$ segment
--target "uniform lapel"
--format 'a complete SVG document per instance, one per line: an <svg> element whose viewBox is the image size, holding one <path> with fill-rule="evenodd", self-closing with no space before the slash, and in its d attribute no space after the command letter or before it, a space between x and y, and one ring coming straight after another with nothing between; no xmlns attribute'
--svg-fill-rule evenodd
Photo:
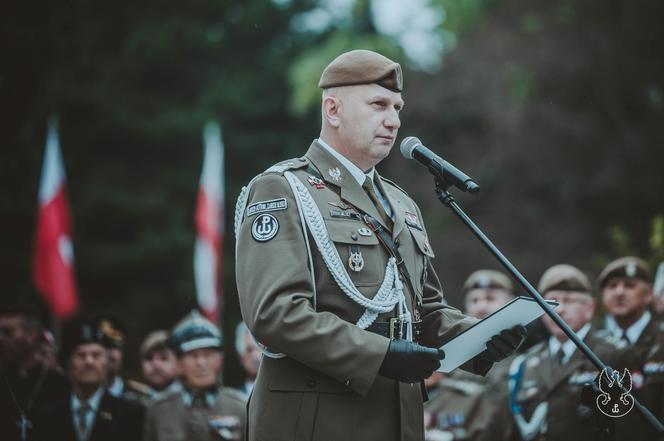
<svg viewBox="0 0 664 441"><path fill-rule="evenodd" d="M305 155L321 174L327 185L332 185L340 189L340 195L341 199L350 204L367 213L377 220L382 225L389 230L389 226L386 225L373 202L369 197L361 186L340 162L315 141L314 141ZM332 176L338 170L340 173L336 179Z"/></svg>
<svg viewBox="0 0 664 441"><path fill-rule="evenodd" d="M88 441L97 441L107 439L110 433L112 433L113 418L115 413L115 399L107 392L105 392L100 402L95 418L93 427L89 437L88 436Z"/></svg>

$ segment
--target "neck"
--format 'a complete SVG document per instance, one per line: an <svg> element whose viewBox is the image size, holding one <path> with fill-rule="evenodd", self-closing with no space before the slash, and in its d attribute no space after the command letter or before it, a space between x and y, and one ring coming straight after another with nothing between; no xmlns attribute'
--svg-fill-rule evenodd
<svg viewBox="0 0 664 441"><path fill-rule="evenodd" d="M72 387L73 392L79 400L87 400L91 398L96 392L99 388L100 385L96 384L91 384L89 385L85 384L81 384L75 383Z"/></svg>
<svg viewBox="0 0 664 441"><path fill-rule="evenodd" d="M616 322L621 329L626 330L628 329L640 319L643 317L644 312L637 315L636 314L621 316L620 317L616 316L613 317Z"/></svg>

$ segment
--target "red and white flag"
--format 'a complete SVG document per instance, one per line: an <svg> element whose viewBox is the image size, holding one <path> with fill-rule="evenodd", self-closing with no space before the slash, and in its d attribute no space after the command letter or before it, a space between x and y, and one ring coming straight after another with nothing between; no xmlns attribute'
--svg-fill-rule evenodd
<svg viewBox="0 0 664 441"><path fill-rule="evenodd" d="M49 123L46 146L39 190L39 210L38 214L33 268L35 284L57 318L62 319L69 317L78 310L79 304L74 275L74 256L71 238L70 215L65 189L66 178L59 143L56 120L52 118Z"/></svg>
<svg viewBox="0 0 664 441"><path fill-rule="evenodd" d="M224 150L221 138L221 130L219 124L209 121L204 128L204 158L202 171L200 179L195 218L197 233L194 256L194 273L198 303L201 310L207 318L215 323L219 322L219 315L221 307L221 292L222 246L224 227Z"/></svg>

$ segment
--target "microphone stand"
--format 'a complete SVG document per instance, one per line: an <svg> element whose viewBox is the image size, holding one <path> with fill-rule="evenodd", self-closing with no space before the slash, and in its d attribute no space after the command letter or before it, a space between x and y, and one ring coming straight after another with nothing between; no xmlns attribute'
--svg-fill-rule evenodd
<svg viewBox="0 0 664 441"><path fill-rule="evenodd" d="M604 364L602 360L592 351L545 301L541 295L527 280L519 271L501 252L463 210L448 191L450 185L436 169L429 167L429 169L434 176L436 187L436 193L440 201L446 206L451 209L500 263L518 282L539 305L549 317L553 320L590 362L597 368L600 373L605 369L610 369L606 372L612 375L613 369ZM643 405L632 395L634 402L634 407L645 420L661 437L664 433L664 425ZM624 393L628 393L625 387L621 386Z"/></svg>

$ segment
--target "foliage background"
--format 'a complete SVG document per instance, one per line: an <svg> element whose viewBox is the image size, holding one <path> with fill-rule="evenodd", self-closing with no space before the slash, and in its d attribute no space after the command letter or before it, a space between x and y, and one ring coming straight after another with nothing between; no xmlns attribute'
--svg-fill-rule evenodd
<svg viewBox="0 0 664 441"><path fill-rule="evenodd" d="M73 214L77 278L84 308L92 312L109 311L123 317L129 327L128 368L136 373L136 348L149 329L168 327L195 305L192 260L194 239L193 213L202 157L202 126L208 118L220 121L226 146L227 226L232 226L232 206L242 184L277 160L301 155L319 130L317 79L323 67L341 51L360 47L376 49L404 63L406 86L401 136L415 135L470 175L483 187L479 198L458 194L458 200L533 283L550 264L567 262L578 265L594 277L608 259L629 253L646 257L654 264L664 259L664 62L662 57L664 4L656 0L604 0L531 2L526 0L413 0L406 15L399 0L195 0L184 3L172 0L118 0L114 2L7 0L0 16L0 195L2 303L24 299L37 300L30 273L38 184L48 116L57 113ZM436 202L431 181L414 164L405 167L397 151L380 166L382 174L396 179L421 205L437 255L436 264L451 303L461 307L460 287L471 270L497 265L456 219ZM230 384L242 380L231 348L234 325L239 319L232 258L234 244L229 227L225 241L223 326L229 346L226 379Z"/></svg>

